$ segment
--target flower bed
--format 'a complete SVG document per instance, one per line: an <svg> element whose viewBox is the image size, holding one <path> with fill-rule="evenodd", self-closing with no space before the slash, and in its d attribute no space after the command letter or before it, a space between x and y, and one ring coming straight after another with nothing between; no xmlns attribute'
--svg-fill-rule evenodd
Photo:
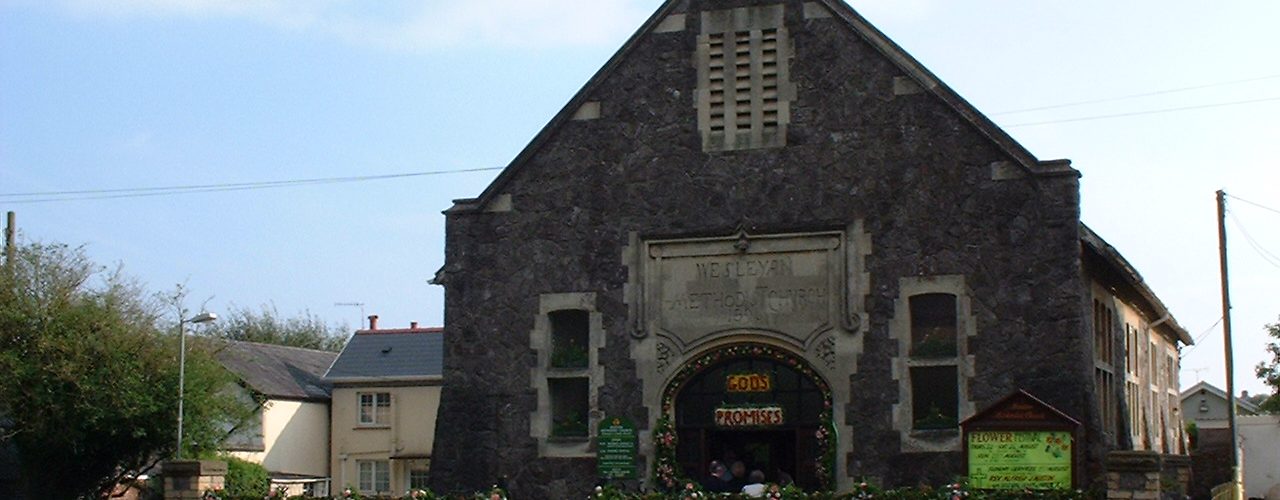
<svg viewBox="0 0 1280 500"><path fill-rule="evenodd" d="M684 487L668 492L629 492L610 487L598 487L583 497L587 500L753 500L760 498L767 500L1008 500L1088 500L1102 497L1079 490L1043 491L994 491L972 490L960 483L947 485L939 488L921 487L883 490L867 483L860 483L851 491L841 493L825 492L805 492L793 486L783 487L771 484L767 485L765 497L751 497L741 494L707 493L694 483L686 483ZM292 500L509 500L508 494L502 489L495 487L489 490L468 494L436 494L426 490L412 490L401 496L364 496L346 490L334 497L307 497L301 496L287 497ZM219 497L219 500L257 500L262 497Z"/></svg>

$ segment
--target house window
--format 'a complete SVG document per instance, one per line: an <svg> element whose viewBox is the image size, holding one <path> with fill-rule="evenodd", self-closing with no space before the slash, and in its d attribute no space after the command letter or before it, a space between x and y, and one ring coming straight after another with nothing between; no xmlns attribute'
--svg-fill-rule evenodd
<svg viewBox="0 0 1280 500"><path fill-rule="evenodd" d="M377 425L379 426L390 425L391 395L387 392L381 392L377 393L358 393L359 405L358 423L361 425Z"/></svg>
<svg viewBox="0 0 1280 500"><path fill-rule="evenodd" d="M1115 384L1115 355L1116 343L1114 326L1117 319L1114 310L1101 300L1093 300L1092 329L1095 370L1095 394L1102 430L1108 443L1115 443L1119 417L1119 410Z"/></svg>
<svg viewBox="0 0 1280 500"><path fill-rule="evenodd" d="M789 119L789 101L792 93L787 65L790 53L786 29L782 27L783 7L778 5L703 12L703 34L699 39L698 57L699 61L698 102L700 129L703 135L704 151L721 151L784 146L785 142L785 127Z"/></svg>
<svg viewBox="0 0 1280 500"><path fill-rule="evenodd" d="M428 482L429 478L427 469L417 468L412 468L409 473L409 489L421 489L426 490L428 487Z"/></svg>
<svg viewBox="0 0 1280 500"><path fill-rule="evenodd" d="M391 491L390 482L390 461L380 460L357 461L359 477L358 486L360 492L370 494L387 493Z"/></svg>

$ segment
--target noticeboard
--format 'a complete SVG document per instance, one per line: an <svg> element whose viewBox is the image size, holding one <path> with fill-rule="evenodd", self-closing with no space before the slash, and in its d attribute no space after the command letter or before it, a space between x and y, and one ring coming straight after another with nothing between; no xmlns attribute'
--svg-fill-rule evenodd
<svg viewBox="0 0 1280 500"><path fill-rule="evenodd" d="M597 456L598 474L601 478L612 479L636 479L637 432L633 424L625 418L609 417L601 421L597 435Z"/></svg>
<svg viewBox="0 0 1280 500"><path fill-rule="evenodd" d="M1078 482L1076 463L1080 454L1075 445L1080 426L1079 422L1028 393L1020 390L1008 396L963 422L965 455L969 484L976 489L1003 490L1061 490L1074 488Z"/></svg>
<svg viewBox="0 0 1280 500"><path fill-rule="evenodd" d="M1073 438L1070 432L1054 431L976 431L969 433L967 441L969 482L972 487L980 489L1023 490L1068 489L1072 487Z"/></svg>

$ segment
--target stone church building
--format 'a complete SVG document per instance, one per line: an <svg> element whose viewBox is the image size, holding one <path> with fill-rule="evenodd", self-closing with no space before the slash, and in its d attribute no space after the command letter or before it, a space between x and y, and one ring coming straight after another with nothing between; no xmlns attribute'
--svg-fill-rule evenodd
<svg viewBox="0 0 1280 500"><path fill-rule="evenodd" d="M966 473L960 423L1013 392L1025 391L1081 424L1074 443L1076 486L1104 487L1111 453L1144 449L1158 456L1186 454L1177 394L1178 349L1191 341L1129 263L1080 221L1079 173L1066 160L1039 160L840 0L670 0L663 5L484 192L447 210L446 263L434 280L446 290L444 384L431 472L437 490L474 489L501 482L518 498L579 498L598 482L597 430L604 419L629 419L639 431L636 481L652 489L675 477L703 478L710 460L741 461L777 481L784 473L806 488L846 488L863 479L889 486L948 482Z"/></svg>

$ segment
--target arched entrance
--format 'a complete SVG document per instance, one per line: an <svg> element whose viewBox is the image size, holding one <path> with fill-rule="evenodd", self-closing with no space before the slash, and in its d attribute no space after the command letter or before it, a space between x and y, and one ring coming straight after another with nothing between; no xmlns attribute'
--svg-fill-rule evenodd
<svg viewBox="0 0 1280 500"><path fill-rule="evenodd" d="M669 428L677 435L669 453L681 475L694 480L706 478L708 465L713 459L724 462L743 461L748 471L758 469L765 473L767 481L776 482L783 473L791 476L798 485L809 490L826 489L832 486L834 430L831 424L831 394L828 384L803 360L786 350L762 344L735 344L708 352L685 365L675 376L664 393L663 407Z"/></svg>

